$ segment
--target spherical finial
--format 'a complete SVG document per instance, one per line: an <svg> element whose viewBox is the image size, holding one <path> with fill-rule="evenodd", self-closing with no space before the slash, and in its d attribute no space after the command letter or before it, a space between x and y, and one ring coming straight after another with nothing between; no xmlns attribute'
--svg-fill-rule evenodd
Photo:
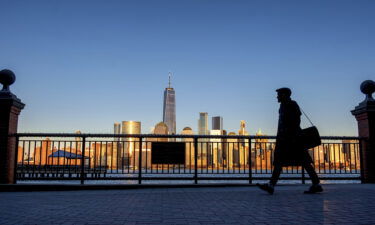
<svg viewBox="0 0 375 225"><path fill-rule="evenodd" d="M375 92L375 82L371 80L365 80L367 81L363 81L360 87L360 88L362 92L362 93L367 94L373 94L371 93Z"/></svg>
<svg viewBox="0 0 375 225"><path fill-rule="evenodd" d="M360 87L361 92L365 94L366 94L366 100L373 100L372 95L375 91L375 82L371 80L367 80L363 82L362 83Z"/></svg>
<svg viewBox="0 0 375 225"><path fill-rule="evenodd" d="M0 91L9 91L9 86L13 84L15 82L16 78L15 74L10 70L6 69L0 71L0 82L3 86L3 89Z"/></svg>

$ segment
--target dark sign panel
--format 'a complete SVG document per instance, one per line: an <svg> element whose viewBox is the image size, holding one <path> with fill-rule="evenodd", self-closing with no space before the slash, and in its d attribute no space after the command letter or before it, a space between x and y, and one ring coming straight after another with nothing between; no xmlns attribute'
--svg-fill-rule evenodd
<svg viewBox="0 0 375 225"><path fill-rule="evenodd" d="M152 164L185 164L185 143L181 142L152 142L151 159Z"/></svg>

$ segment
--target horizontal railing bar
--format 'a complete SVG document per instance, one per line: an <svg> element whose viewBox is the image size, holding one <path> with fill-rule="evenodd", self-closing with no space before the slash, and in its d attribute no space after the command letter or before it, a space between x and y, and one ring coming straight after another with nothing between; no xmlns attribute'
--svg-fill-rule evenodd
<svg viewBox="0 0 375 225"><path fill-rule="evenodd" d="M45 177L41 177L39 178L18 178L19 182L21 180L49 180L53 181L58 180L76 180L78 181L82 178L78 177L59 177L61 178L55 177L51 177L49 178ZM192 177L142 177L142 180L193 180L196 178ZM138 177L106 177L94 178L88 177L84 179L87 180L97 180L95 181L102 180L138 180ZM248 180L248 177L198 177L198 180ZM319 177L320 180L360 180L360 177ZM299 177L295 176L297 177L280 177L279 180L301 180L301 179L300 175ZM271 178L269 177L253 177L253 180L268 180ZM306 181L311 179L306 177Z"/></svg>
<svg viewBox="0 0 375 225"><path fill-rule="evenodd" d="M276 136L266 136L244 135L170 135L148 134L92 134L86 133L88 134L64 133L17 133L15 134L9 134L9 136L14 137L64 137L87 138L96 138L94 137L101 138L203 138L201 139L207 138L218 139L216 138L229 139L276 139ZM321 139L326 140L360 140L365 138L353 136L321 136Z"/></svg>

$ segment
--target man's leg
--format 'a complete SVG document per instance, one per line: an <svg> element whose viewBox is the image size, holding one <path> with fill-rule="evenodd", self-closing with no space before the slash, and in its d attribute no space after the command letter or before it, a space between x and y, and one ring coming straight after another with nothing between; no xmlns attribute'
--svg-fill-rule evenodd
<svg viewBox="0 0 375 225"><path fill-rule="evenodd" d="M306 170L310 177L312 181L313 186L314 185L318 185L320 182L320 180L314 168L311 164L311 163L304 162L303 164L303 168Z"/></svg>
<svg viewBox="0 0 375 225"><path fill-rule="evenodd" d="M320 183L319 177L318 177L316 172L311 164L311 163L304 162L306 163L303 163L303 167L308 173L312 181L312 186L308 189L310 190L303 192L306 194L312 194L316 193L324 191L323 190L323 189L319 183Z"/></svg>
<svg viewBox="0 0 375 225"><path fill-rule="evenodd" d="M275 165L273 171L272 176L269 183L271 184L269 185L275 186L278 180L281 173L282 169L281 165Z"/></svg>
<svg viewBox="0 0 375 225"><path fill-rule="evenodd" d="M267 192L272 195L274 191L274 187L276 184L279 178L280 174L282 170L282 167L280 165L276 165L275 167L274 165L274 169L272 175L272 176L269 183L263 184L257 184L258 187L262 190Z"/></svg>

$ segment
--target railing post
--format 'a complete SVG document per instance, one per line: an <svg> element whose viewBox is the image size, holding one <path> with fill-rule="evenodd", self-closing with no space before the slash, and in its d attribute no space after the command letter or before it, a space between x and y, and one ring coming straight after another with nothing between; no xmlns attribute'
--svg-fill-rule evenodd
<svg viewBox="0 0 375 225"><path fill-rule="evenodd" d="M375 167L373 166L375 163L375 101L372 96L373 92L375 92L375 82L371 80L367 80L362 83L360 87L362 93L366 94L365 100L358 105L355 109L351 111L356 118L358 125L358 132L361 139L360 151L361 171L361 179L362 183L375 183Z"/></svg>
<svg viewBox="0 0 375 225"><path fill-rule="evenodd" d="M84 185L85 175L84 166L85 168L85 148L86 138L87 137L83 136L82 141L82 152L81 167L81 185Z"/></svg>
<svg viewBox="0 0 375 225"><path fill-rule="evenodd" d="M249 184L252 184L252 163L251 159L252 161L251 154L251 138L248 139L249 144L248 147L249 145L248 150L248 162L249 170L248 168L249 178Z"/></svg>
<svg viewBox="0 0 375 225"><path fill-rule="evenodd" d="M301 166L302 174L302 184L305 184L305 179L306 181L305 174L305 170L303 166Z"/></svg>
<svg viewBox="0 0 375 225"><path fill-rule="evenodd" d="M138 174L138 184L141 184L142 182L142 137L140 137L139 144L139 155L138 170L139 171Z"/></svg>
<svg viewBox="0 0 375 225"><path fill-rule="evenodd" d="M194 140L194 162L195 160L194 165L194 183L197 184L198 182L198 157L197 159L198 155L198 138L195 137Z"/></svg>
<svg viewBox="0 0 375 225"><path fill-rule="evenodd" d="M17 134L15 138L16 139L15 142L15 151L14 149L15 153L14 169L14 182L12 183L16 184L17 182L17 174L18 158L18 149L19 137ZM12 138L14 138L13 136Z"/></svg>
<svg viewBox="0 0 375 225"><path fill-rule="evenodd" d="M18 117L21 111L25 106L17 96L10 92L9 86L15 82L15 76L13 72L9 70L2 70L0 73L0 82L3 86L2 90L0 90L0 184L15 184L15 166L17 162L17 157L15 150L18 147L16 142L16 138L8 135L12 134L16 134L18 125Z"/></svg>
<svg viewBox="0 0 375 225"><path fill-rule="evenodd" d="M360 139L358 144L359 144L358 154L360 163L360 177L361 183L365 183L364 178L363 159L362 155L361 157L361 153L363 150L363 148L366 144L364 139Z"/></svg>

